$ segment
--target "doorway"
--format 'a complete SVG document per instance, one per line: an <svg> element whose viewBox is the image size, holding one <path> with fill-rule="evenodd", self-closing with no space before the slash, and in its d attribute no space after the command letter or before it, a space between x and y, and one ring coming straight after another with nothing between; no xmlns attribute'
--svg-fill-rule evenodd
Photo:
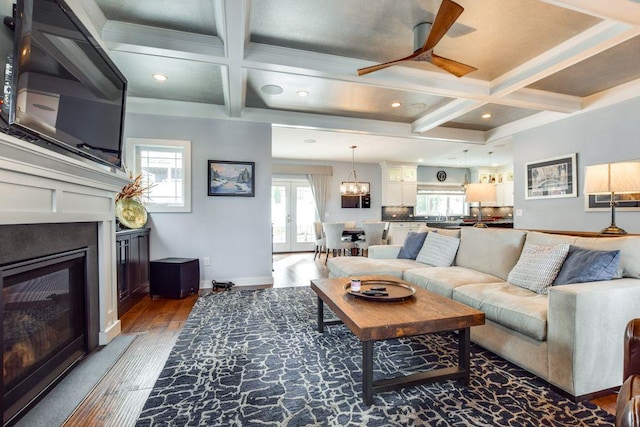
<svg viewBox="0 0 640 427"><path fill-rule="evenodd" d="M315 244L315 237L314 222L316 218L315 205L310 185L307 180L280 180L274 179L272 183L271 200L271 213L273 228L273 252L290 252L313 251Z"/></svg>

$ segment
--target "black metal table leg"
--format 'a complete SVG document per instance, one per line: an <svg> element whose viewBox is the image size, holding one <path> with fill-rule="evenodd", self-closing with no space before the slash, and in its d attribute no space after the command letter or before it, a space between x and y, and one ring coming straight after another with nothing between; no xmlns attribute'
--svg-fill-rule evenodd
<svg viewBox="0 0 640 427"><path fill-rule="evenodd" d="M374 341L365 341L361 344L363 345L362 380L363 402L367 405L371 405L373 402L373 359Z"/></svg>
<svg viewBox="0 0 640 427"><path fill-rule="evenodd" d="M468 385L470 381L470 328L463 328L458 331L458 364L460 368L464 373L458 380L458 383L462 385Z"/></svg>
<svg viewBox="0 0 640 427"><path fill-rule="evenodd" d="M321 298L318 295L317 300L317 323L318 331L323 334L324 328L324 318L323 316L324 310L323 306L324 304Z"/></svg>

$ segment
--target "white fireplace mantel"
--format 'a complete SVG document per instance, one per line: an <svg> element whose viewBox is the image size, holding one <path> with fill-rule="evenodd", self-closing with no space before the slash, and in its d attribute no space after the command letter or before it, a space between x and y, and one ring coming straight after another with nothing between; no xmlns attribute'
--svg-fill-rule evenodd
<svg viewBox="0 0 640 427"><path fill-rule="evenodd" d="M115 194L130 181L125 173L87 160L73 158L0 132L0 225L19 224L86 222L98 222L98 259L100 310L100 321L99 344L104 346L121 332L117 311L117 288L115 234Z"/></svg>

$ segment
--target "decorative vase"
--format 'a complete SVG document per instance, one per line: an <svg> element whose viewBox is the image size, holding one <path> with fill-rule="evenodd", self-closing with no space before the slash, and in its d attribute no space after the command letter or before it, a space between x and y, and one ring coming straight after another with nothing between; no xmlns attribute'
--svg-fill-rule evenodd
<svg viewBox="0 0 640 427"><path fill-rule="evenodd" d="M143 205L138 200L131 198L124 198L116 201L116 215L122 225L131 229L136 229L143 228L147 221L147 212Z"/></svg>

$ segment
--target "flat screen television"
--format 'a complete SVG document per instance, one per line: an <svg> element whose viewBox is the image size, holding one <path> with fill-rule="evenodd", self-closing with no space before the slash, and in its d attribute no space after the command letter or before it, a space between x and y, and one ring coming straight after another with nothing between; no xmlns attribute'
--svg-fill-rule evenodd
<svg viewBox="0 0 640 427"><path fill-rule="evenodd" d="M121 167L122 161L123 134L127 81L86 28L63 0L18 0L10 14L6 14L0 39L5 55L4 91L0 115L7 126L5 130L10 133L25 132L29 141L66 153L84 157L109 166Z"/></svg>

